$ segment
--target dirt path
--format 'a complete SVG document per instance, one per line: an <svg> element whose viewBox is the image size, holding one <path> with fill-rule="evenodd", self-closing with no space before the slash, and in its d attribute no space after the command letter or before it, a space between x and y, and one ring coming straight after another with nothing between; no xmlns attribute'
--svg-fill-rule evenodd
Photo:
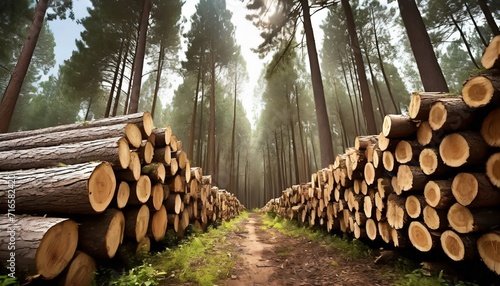
<svg viewBox="0 0 500 286"><path fill-rule="evenodd" d="M253 285L268 285L272 286L283 285L389 285L394 283L393 278L386 274L390 272L389 268L373 264L373 259L351 259L333 250L302 237L296 238L283 234L273 229L264 229L262 221L258 213L250 213L248 219L242 221L238 231L227 236L227 240L239 249L235 254L235 262L234 275L223 284L228 286Z"/></svg>

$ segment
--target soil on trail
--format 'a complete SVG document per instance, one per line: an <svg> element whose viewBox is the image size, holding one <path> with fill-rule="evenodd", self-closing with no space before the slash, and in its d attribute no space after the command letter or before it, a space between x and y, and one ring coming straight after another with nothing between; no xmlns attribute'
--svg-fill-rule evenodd
<svg viewBox="0 0 500 286"><path fill-rule="evenodd" d="M390 274L390 268L384 265L374 265L374 259L350 259L339 252L326 247L303 237L296 238L282 233L274 229L265 229L260 215L256 213L250 213L249 218L240 222L240 231L230 233L227 237L227 241L237 247L235 265L232 277L222 284L229 286L252 285L268 285L272 286L285 285L390 285L395 282Z"/></svg>

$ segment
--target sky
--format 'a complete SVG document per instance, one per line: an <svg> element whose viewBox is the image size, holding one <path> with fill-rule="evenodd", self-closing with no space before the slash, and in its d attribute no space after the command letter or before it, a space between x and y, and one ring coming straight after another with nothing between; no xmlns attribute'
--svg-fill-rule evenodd
<svg viewBox="0 0 500 286"><path fill-rule="evenodd" d="M263 60L255 53L250 49L255 48L263 41L257 28L249 21L244 18L247 12L245 5L241 0L226 0L227 9L233 13L232 20L236 30L235 33L236 42L240 45L243 56L247 63L247 68L249 76L249 80L242 89L243 94L239 97L242 101L252 126L255 127L257 117L259 116L261 107L260 100L260 95L254 94L255 87L262 70L267 62L269 57ZM69 20L58 20L50 21L49 24L54 34L56 45L55 49L56 65L51 71L52 74L57 74L58 66L63 64L64 60L69 59L74 49L76 49L75 40L80 38L80 34L84 28L75 21ZM326 11L322 11L312 16L313 27L317 46L320 46L322 39L322 31L319 27L326 15ZM75 19L77 20L88 16L87 8L91 6L90 0L75 0L73 3L74 7ZM162 98L166 103L172 98L174 91L181 82L181 77L175 77L169 88L162 93ZM182 10L183 16L189 20L191 16L196 10L195 6L198 1L194 0L186 0ZM143 74L146 74L151 67L145 66ZM180 52L181 59L185 58L184 51Z"/></svg>

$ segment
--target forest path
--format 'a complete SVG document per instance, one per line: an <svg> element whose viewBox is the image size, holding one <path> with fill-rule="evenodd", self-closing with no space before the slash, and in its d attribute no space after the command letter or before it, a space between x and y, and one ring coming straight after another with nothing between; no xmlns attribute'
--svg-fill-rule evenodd
<svg viewBox="0 0 500 286"><path fill-rule="evenodd" d="M226 240L238 249L234 253L234 265L231 278L220 284L228 286L254 286L267 285L271 286L290 285L392 285L394 281L394 276L386 275L392 271L386 265L374 265L374 260L370 258L352 258L328 247L304 237L295 237L281 233L275 229L264 226L261 215L257 213L250 213L248 218L241 221L237 230L228 234Z"/></svg>

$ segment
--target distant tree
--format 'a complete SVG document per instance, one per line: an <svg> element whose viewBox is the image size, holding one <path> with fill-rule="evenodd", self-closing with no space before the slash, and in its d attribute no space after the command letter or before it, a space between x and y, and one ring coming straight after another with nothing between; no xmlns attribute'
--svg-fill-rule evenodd
<svg viewBox="0 0 500 286"><path fill-rule="evenodd" d="M43 23L48 6L48 0L39 0L36 6L30 31L19 57L15 68L12 73L11 78L0 103L0 133L7 132L10 124L16 103L19 97L23 82L29 67ZM65 19L68 12L70 18L74 19L71 0L54 0L50 2L52 11L48 13L47 18L49 20L57 18Z"/></svg>

